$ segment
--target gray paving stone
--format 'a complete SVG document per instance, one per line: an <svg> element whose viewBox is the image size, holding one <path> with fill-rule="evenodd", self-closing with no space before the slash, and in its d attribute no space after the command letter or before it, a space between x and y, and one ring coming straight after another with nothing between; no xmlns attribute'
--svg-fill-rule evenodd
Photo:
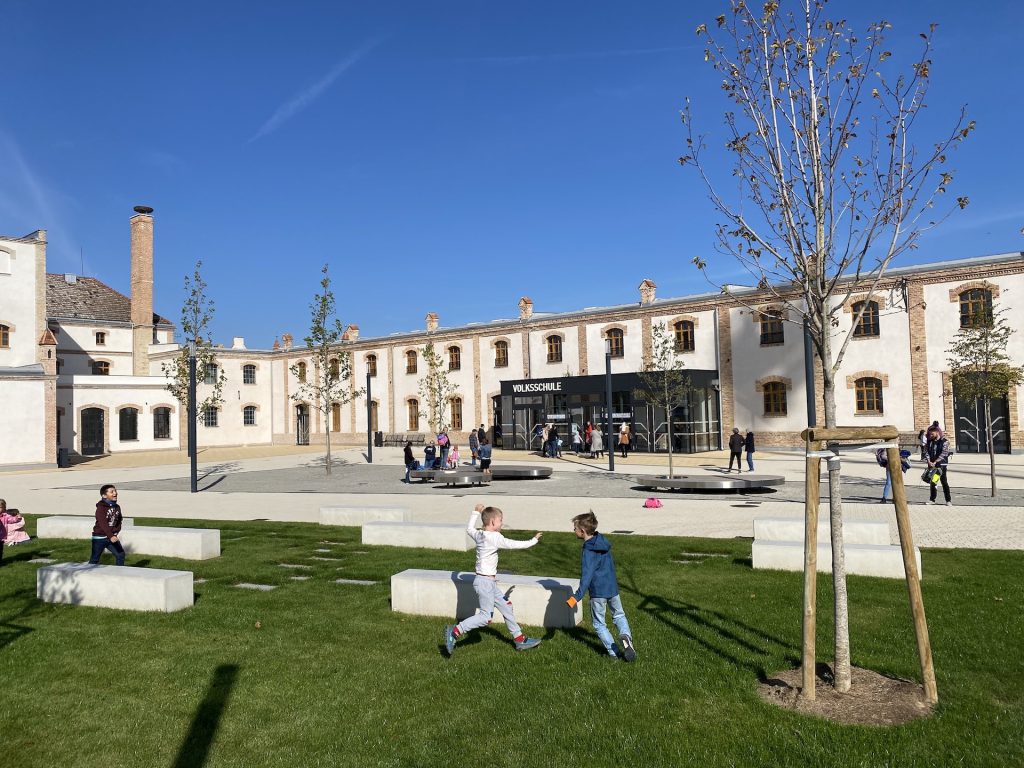
<svg viewBox="0 0 1024 768"><path fill-rule="evenodd" d="M375 585L380 582L370 580L348 579L341 578L343 579L336 579L334 583L341 584L359 585L368 586Z"/></svg>
<svg viewBox="0 0 1024 768"><path fill-rule="evenodd" d="M235 587L261 591L270 591L276 588L276 585L259 584L251 583L239 583L234 585Z"/></svg>

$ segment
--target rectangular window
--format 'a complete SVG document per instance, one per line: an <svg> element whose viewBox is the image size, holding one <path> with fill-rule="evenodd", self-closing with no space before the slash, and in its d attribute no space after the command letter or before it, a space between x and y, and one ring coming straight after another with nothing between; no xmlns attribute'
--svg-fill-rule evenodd
<svg viewBox="0 0 1024 768"><path fill-rule="evenodd" d="M251 364L243 366L243 384L248 384L252 385L256 384L256 366Z"/></svg>
<svg viewBox="0 0 1024 768"><path fill-rule="evenodd" d="M0 324L0 348L9 348L10 344L10 326Z"/></svg>
<svg viewBox="0 0 1024 768"><path fill-rule="evenodd" d="M495 343L495 367L508 367L508 344L503 341Z"/></svg>
<svg viewBox="0 0 1024 768"><path fill-rule="evenodd" d="M243 410L243 426L256 426L256 412L257 410L255 406L246 406Z"/></svg>
<svg viewBox="0 0 1024 768"><path fill-rule="evenodd" d="M215 364L208 364L205 371L204 383L208 385L216 385L218 378L218 366Z"/></svg>
<svg viewBox="0 0 1024 768"><path fill-rule="evenodd" d="M366 358L367 374L372 377L377 377L377 359L375 355L371 355Z"/></svg>
<svg viewBox="0 0 1024 768"><path fill-rule="evenodd" d="M203 423L205 427L218 427L218 416L219 412L217 408L205 408L203 414Z"/></svg>
<svg viewBox="0 0 1024 768"><path fill-rule="evenodd" d="M122 441L134 441L138 439L137 420L138 413L137 409L131 408L124 408L119 411L119 439Z"/></svg>
<svg viewBox="0 0 1024 768"><path fill-rule="evenodd" d="M101 346L105 345L106 333L104 332L95 332L95 341L96 345Z"/></svg>
<svg viewBox="0 0 1024 768"><path fill-rule="evenodd" d="M782 313L778 310L769 310L760 314L760 342L761 346L784 344L784 335Z"/></svg>
<svg viewBox="0 0 1024 768"><path fill-rule="evenodd" d="M171 435L170 430L170 408L161 407L154 410L153 415L153 425L154 439L170 439Z"/></svg>
<svg viewBox="0 0 1024 768"><path fill-rule="evenodd" d="M406 353L406 370L407 374L413 374L417 373L417 356L415 351L410 351Z"/></svg>

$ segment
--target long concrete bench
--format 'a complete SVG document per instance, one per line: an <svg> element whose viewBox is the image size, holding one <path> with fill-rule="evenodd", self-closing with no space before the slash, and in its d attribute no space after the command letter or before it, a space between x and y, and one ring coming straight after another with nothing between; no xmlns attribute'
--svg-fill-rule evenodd
<svg viewBox="0 0 1024 768"><path fill-rule="evenodd" d="M761 541L803 542L804 537L804 519L800 517L763 517L753 519L753 531L755 540ZM855 519L851 518L843 520L843 539L846 544L862 544L887 545L891 543L890 538L889 524L883 520ZM818 521L818 542L831 541L831 528L827 518Z"/></svg>
<svg viewBox="0 0 1024 768"><path fill-rule="evenodd" d="M452 617L461 620L474 614L478 607L478 598L473 588L474 572L410 569L391 576L391 602L393 611L425 616ZM579 580L562 578L498 574L497 583L513 604L516 617L521 624L544 627L569 628L579 625L583 619L579 604L571 609L565 602L578 588ZM504 620L496 609L491 620L502 626Z"/></svg>
<svg viewBox="0 0 1024 768"><path fill-rule="evenodd" d="M134 526L130 528L122 528L119 538L127 554L142 554L163 556L194 560L204 560L219 557L221 553L219 529L209 529L147 526Z"/></svg>
<svg viewBox="0 0 1024 768"><path fill-rule="evenodd" d="M844 544L846 570L848 574L892 578L905 578L901 549L898 545ZM804 549L803 542L760 541L755 539L752 545L753 568L794 571L804 571ZM831 545L827 540L818 542L817 555L817 568L819 572L830 573L832 569L832 554ZM920 549L915 546L915 556L919 576L922 572Z"/></svg>
<svg viewBox="0 0 1024 768"><path fill-rule="evenodd" d="M36 538L80 539L90 537L95 523L94 516L59 515L39 518L36 522ZM134 526L134 518L123 518L122 525L122 531Z"/></svg>
<svg viewBox="0 0 1024 768"><path fill-rule="evenodd" d="M343 506L320 507L320 525L349 526L360 526L368 522L381 520L394 522L411 521L411 512L407 507L389 506L355 505Z"/></svg>
<svg viewBox="0 0 1024 768"><path fill-rule="evenodd" d="M63 563L41 567L37 572L37 598L48 603L60 603L141 611L172 612L193 606L193 573L186 571L123 567L82 563Z"/></svg>
<svg viewBox="0 0 1024 768"><path fill-rule="evenodd" d="M414 547L466 551L474 547L475 543L467 534L465 524L370 521L362 525L362 543L369 545L385 545L403 547Z"/></svg>

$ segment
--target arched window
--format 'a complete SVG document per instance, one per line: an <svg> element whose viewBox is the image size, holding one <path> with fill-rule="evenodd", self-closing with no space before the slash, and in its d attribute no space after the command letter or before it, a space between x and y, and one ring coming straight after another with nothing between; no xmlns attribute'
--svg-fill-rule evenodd
<svg viewBox="0 0 1024 768"><path fill-rule="evenodd" d="M305 383L307 380L307 364L304 362L299 362L295 365L294 370L297 378L300 383Z"/></svg>
<svg viewBox="0 0 1024 768"><path fill-rule="evenodd" d="M257 407L253 405L248 405L243 408L243 426L255 426L257 422L256 421Z"/></svg>
<svg viewBox="0 0 1024 768"><path fill-rule="evenodd" d="M856 414L883 414L883 405L882 382L879 378L866 377L855 380Z"/></svg>
<svg viewBox="0 0 1024 768"><path fill-rule="evenodd" d="M153 414L153 433L154 439L171 439L170 418L171 410L167 407L159 407L154 409Z"/></svg>
<svg viewBox="0 0 1024 768"><path fill-rule="evenodd" d="M984 288L974 288L963 292L959 295L960 311L960 328L991 326L993 321L992 292Z"/></svg>
<svg viewBox="0 0 1024 768"><path fill-rule="evenodd" d="M861 318L854 330L854 337L862 338L869 337L877 337L880 335L879 318L879 304L875 301L866 302L860 301L854 303L852 309L855 317L864 308Z"/></svg>
<svg viewBox="0 0 1024 768"><path fill-rule="evenodd" d="M377 356L371 354L366 357L367 374L372 377L377 377Z"/></svg>
<svg viewBox="0 0 1024 768"><path fill-rule="evenodd" d="M558 363L562 362L562 340L561 336L556 335L552 335L546 338L547 352L547 363Z"/></svg>
<svg viewBox="0 0 1024 768"><path fill-rule="evenodd" d="M407 374L415 374L417 371L417 354L415 350L410 350L406 352L406 370Z"/></svg>
<svg viewBox="0 0 1024 768"><path fill-rule="evenodd" d="M691 321L678 321L673 325L674 335L674 351L679 352L693 352L695 349L695 338L694 323Z"/></svg>
<svg viewBox="0 0 1024 768"><path fill-rule="evenodd" d="M503 341L497 341L494 346L495 354L495 359L494 363L495 367L508 367L508 342L501 340Z"/></svg>
<svg viewBox="0 0 1024 768"><path fill-rule="evenodd" d="M415 399L411 399L407 401L408 411L408 429L413 430L419 430L419 402Z"/></svg>
<svg viewBox="0 0 1024 768"><path fill-rule="evenodd" d="M253 385L256 384L256 366L253 364L247 364L243 366L243 384Z"/></svg>
<svg viewBox="0 0 1024 768"><path fill-rule="evenodd" d="M608 344L606 348L613 358L622 358L624 355L624 334L622 330L617 328L608 329L606 336Z"/></svg>
<svg viewBox="0 0 1024 768"><path fill-rule="evenodd" d="M208 385L216 385L218 380L219 370L218 365L211 363L206 366L205 372L204 383Z"/></svg>
<svg viewBox="0 0 1024 768"><path fill-rule="evenodd" d="M787 415L787 397L785 383L774 381L772 382L767 382L763 385L764 411L765 415L778 416Z"/></svg>
<svg viewBox="0 0 1024 768"><path fill-rule="evenodd" d="M461 370L461 349L457 346L452 346L448 348L449 366L450 371Z"/></svg>
<svg viewBox="0 0 1024 768"><path fill-rule="evenodd" d="M203 415L203 423L205 427L218 427L219 423L219 409L212 407L204 408Z"/></svg>
<svg viewBox="0 0 1024 768"><path fill-rule="evenodd" d="M341 432L341 405L338 403L331 403L331 432Z"/></svg>
<svg viewBox="0 0 1024 768"><path fill-rule="evenodd" d="M332 358L329 362L329 376L332 381L337 381L340 375L339 360L336 358Z"/></svg>
<svg viewBox="0 0 1024 768"><path fill-rule="evenodd" d="M119 410L119 439L122 441L134 441L138 439L138 409L127 407Z"/></svg>
<svg viewBox="0 0 1024 768"><path fill-rule="evenodd" d="M451 399L451 428L455 431L461 431L463 428L463 415L462 410L463 404L461 398L456 397Z"/></svg>
<svg viewBox="0 0 1024 768"><path fill-rule="evenodd" d="M760 329L760 344L764 346L780 344L784 344L784 334L782 316L781 310L768 310L759 314Z"/></svg>
<svg viewBox="0 0 1024 768"><path fill-rule="evenodd" d="M0 348L9 348L10 344L10 326L0 324Z"/></svg>
<svg viewBox="0 0 1024 768"><path fill-rule="evenodd" d="M104 375L102 376L110 375L110 363L106 361L94 361L92 364L92 374L95 375Z"/></svg>

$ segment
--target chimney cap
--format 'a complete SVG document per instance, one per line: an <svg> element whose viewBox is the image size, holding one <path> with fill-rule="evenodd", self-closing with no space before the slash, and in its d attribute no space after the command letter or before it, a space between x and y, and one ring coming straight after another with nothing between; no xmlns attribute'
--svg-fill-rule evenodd
<svg viewBox="0 0 1024 768"><path fill-rule="evenodd" d="M136 213L143 214L152 214L154 209L151 207L143 205L139 205L132 208Z"/></svg>

